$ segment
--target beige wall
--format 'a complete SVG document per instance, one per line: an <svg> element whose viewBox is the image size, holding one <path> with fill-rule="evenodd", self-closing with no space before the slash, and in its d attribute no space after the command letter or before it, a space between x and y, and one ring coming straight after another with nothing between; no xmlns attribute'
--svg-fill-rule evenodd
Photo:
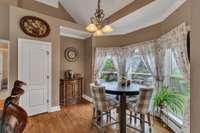
<svg viewBox="0 0 200 133"><path fill-rule="evenodd" d="M84 62L85 66L84 64L85 68L84 66L85 77L85 81L84 83L85 87L84 94L88 95L89 96L90 96L89 85L92 81L92 73L93 69L91 68L93 68L92 64L93 64L92 58L93 58L92 56L93 50L92 46L93 40L92 38L89 38L85 40L85 48L84 46L85 56Z"/></svg>
<svg viewBox="0 0 200 133"><path fill-rule="evenodd" d="M160 38L161 32L161 26L163 26L159 23L160 24L156 24L140 30L136 31L132 33L126 34L128 35L124 35L124 37L122 41L122 44L125 45L135 44L136 43L150 40L157 39L159 36Z"/></svg>
<svg viewBox="0 0 200 133"><path fill-rule="evenodd" d="M64 7L63 9L63 7L59 2L59 8L55 8L42 3L38 2L34 0L18 0L18 6L22 8L38 12L44 14L57 18L67 20L72 22L76 22L75 21L67 11L67 9L66 11Z"/></svg>
<svg viewBox="0 0 200 133"><path fill-rule="evenodd" d="M80 73L83 77L84 75L84 53L85 41L83 40L77 39L66 37L61 37L61 48L60 52L62 53L60 53L61 63L60 61L61 65L61 71L60 69L61 73L61 78L64 78L64 72L67 70L71 70L75 73ZM80 58L75 62L71 62L67 61L64 57L64 52L66 48L69 48L67 47L72 47L77 49L78 50L80 54Z"/></svg>
<svg viewBox="0 0 200 133"><path fill-rule="evenodd" d="M17 5L17 0L0 0L0 39L3 39L8 40L9 38L9 5Z"/></svg>
<svg viewBox="0 0 200 133"><path fill-rule="evenodd" d="M198 0L192 0L192 20L191 24L192 28L191 44L191 133L199 133L200 131L200 101L199 103L200 99L200 24L200 1Z"/></svg>
<svg viewBox="0 0 200 133"><path fill-rule="evenodd" d="M58 19L48 16L32 11L19 8L11 6L10 9L10 20L9 24L10 30L9 29L10 45L10 56L9 60L10 66L10 85L12 85L14 81L15 80L16 80L18 75L17 72L17 67L18 63L17 56L17 42L18 38L23 38L27 39L40 40L50 42L52 43L52 73L53 77L52 82L52 106L56 106L59 105L59 89L60 69L60 31L59 29L60 25L66 26L67 27L71 27L77 29L82 29L84 28L80 26L70 22ZM47 21L49 23L51 30L50 35L44 38L34 38L27 35L23 33L19 26L19 22L21 17L25 16L26 15L32 15L40 17Z"/></svg>
<svg viewBox="0 0 200 133"><path fill-rule="evenodd" d="M154 25L148 27L131 33L124 35L107 36L99 37L95 37L94 40L94 46L97 47L116 47L123 46L140 42L151 40L158 38L161 34L161 23Z"/></svg>

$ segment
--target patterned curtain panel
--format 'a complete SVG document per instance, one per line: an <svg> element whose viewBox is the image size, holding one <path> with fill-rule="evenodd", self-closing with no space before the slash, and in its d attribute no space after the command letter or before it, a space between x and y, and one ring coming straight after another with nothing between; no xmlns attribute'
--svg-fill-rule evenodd
<svg viewBox="0 0 200 133"><path fill-rule="evenodd" d="M159 57L162 58L165 54L163 53L166 53L167 49L172 49L172 52L175 58L177 64L179 68L182 72L184 74L184 78L188 81L188 84L190 84L190 64L188 59L187 46L187 38L188 28L185 23L183 23L171 31L166 34L162 36L157 40L159 45L158 48L157 52L159 52ZM190 108L189 110L190 104L190 95L187 99L186 104L186 108L184 117L182 133L189 133L190 131ZM162 65L162 59L159 59L161 62ZM167 67L162 67L164 68L166 68ZM162 68L161 67L157 67L160 68Z"/></svg>

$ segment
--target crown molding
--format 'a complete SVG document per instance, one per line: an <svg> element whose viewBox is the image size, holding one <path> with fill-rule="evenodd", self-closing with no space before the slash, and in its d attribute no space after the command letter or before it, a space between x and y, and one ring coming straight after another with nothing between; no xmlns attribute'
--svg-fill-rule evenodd
<svg viewBox="0 0 200 133"><path fill-rule="evenodd" d="M65 36L78 39L82 39L82 40L86 39L91 36L91 33L84 31L74 29L62 26L60 26L60 34L61 36Z"/></svg>

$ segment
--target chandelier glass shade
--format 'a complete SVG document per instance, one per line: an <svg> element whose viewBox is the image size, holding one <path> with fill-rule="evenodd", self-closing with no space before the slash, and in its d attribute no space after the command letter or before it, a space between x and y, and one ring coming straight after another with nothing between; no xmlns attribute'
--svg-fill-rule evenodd
<svg viewBox="0 0 200 133"><path fill-rule="evenodd" d="M95 13L93 18L92 16L90 19L90 23L86 28L86 30L92 33L94 33L94 36L101 36L105 33L108 33L113 31L112 27L111 26L111 25L106 24L105 20L104 19L105 15L103 9L101 9L100 4L100 2L102 1L98 0L97 8Z"/></svg>

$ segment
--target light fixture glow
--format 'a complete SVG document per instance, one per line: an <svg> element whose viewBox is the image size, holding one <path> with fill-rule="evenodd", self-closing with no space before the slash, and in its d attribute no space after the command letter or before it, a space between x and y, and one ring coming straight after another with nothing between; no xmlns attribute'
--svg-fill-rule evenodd
<svg viewBox="0 0 200 133"><path fill-rule="evenodd" d="M86 27L86 31L87 30L90 32L96 32L98 30L96 26L97 25L90 23L92 24L90 24Z"/></svg>
<svg viewBox="0 0 200 133"><path fill-rule="evenodd" d="M113 31L112 27L109 25L105 25L103 29L101 30L105 33L108 33Z"/></svg>
<svg viewBox="0 0 200 133"><path fill-rule="evenodd" d="M97 30L94 34L94 36L103 36L103 34L102 30Z"/></svg>

